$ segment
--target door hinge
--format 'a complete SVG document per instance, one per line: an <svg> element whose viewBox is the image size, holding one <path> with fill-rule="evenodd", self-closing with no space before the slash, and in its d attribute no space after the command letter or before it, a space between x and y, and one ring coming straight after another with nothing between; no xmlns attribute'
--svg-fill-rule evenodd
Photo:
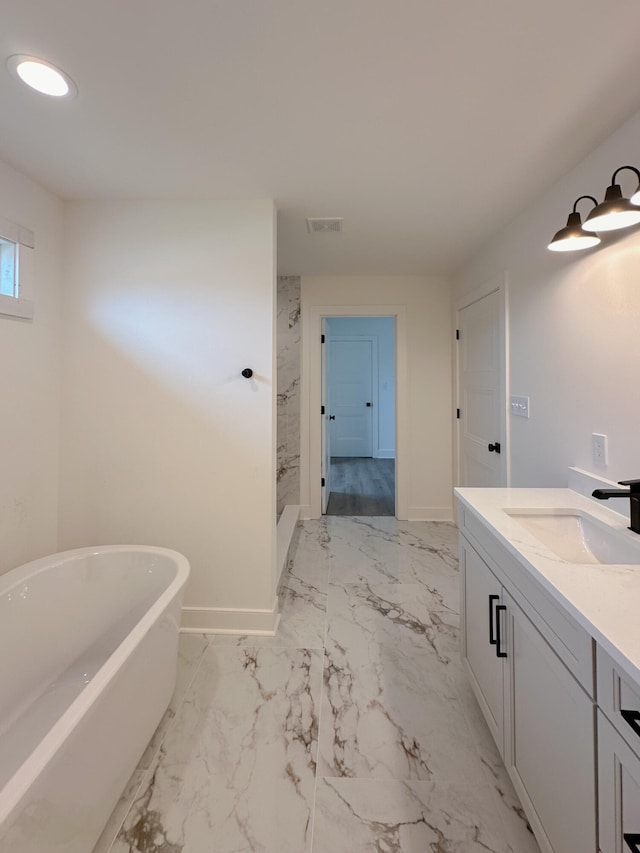
<svg viewBox="0 0 640 853"><path fill-rule="evenodd" d="M321 415L324 415L325 413L325 407L323 404L321 407Z"/></svg>
<svg viewBox="0 0 640 853"><path fill-rule="evenodd" d="M325 342L325 334L321 334L321 343L324 344Z"/></svg>
<svg viewBox="0 0 640 853"><path fill-rule="evenodd" d="M458 329L456 329L456 340L459 340L460 338L460 330Z"/></svg>
<svg viewBox="0 0 640 853"><path fill-rule="evenodd" d="M323 476L321 479L321 486L324 487L325 487L326 483L325 479Z"/></svg>
<svg viewBox="0 0 640 853"><path fill-rule="evenodd" d="M461 411L460 408L457 408L456 411L456 418L459 419L460 419L461 415Z"/></svg>

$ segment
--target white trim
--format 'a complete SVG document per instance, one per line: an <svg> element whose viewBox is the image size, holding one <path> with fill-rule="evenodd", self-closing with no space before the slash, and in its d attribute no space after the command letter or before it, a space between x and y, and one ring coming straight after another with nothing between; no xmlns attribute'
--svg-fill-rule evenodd
<svg viewBox="0 0 640 853"><path fill-rule="evenodd" d="M374 457L377 458L383 458L388 459L386 458L394 459L396 454L395 453L395 449L379 449L375 452Z"/></svg>
<svg viewBox="0 0 640 853"><path fill-rule="evenodd" d="M411 521L454 521L453 509L450 505L449 507L408 507L408 516L406 520Z"/></svg>
<svg viewBox="0 0 640 853"><path fill-rule="evenodd" d="M0 315L16 317L26 319L32 319L34 312L34 306L32 301L28 299L0 294Z"/></svg>
<svg viewBox="0 0 640 853"><path fill-rule="evenodd" d="M301 370L301 416L300 461L301 518L319 518L321 514L320 498L321 444L320 418L314 415L321 410L321 319L328 316L389 316L395 318L396 376L396 403L395 407L396 429L396 518L408 520L409 446L409 413L407 367L407 322L405 305L312 305L302 311Z"/></svg>
<svg viewBox="0 0 640 853"><path fill-rule="evenodd" d="M18 282L18 297L0 294L0 315L16 317L26 319L32 319L34 314L33 293L34 261L33 257L35 242L35 237L33 231L10 221L0 216L0 237L15 244Z"/></svg>
<svg viewBox="0 0 640 853"><path fill-rule="evenodd" d="M499 294L500 320L500 408L501 415L500 432L500 441L504 450L501 456L501 478L503 487L509 487L511 483L510 423L507 414L507 403L509 396L509 334L508 311L509 307L508 294L508 272L504 271L481 286L459 298L455 304L453 333L454 347L454 387L455 407L460 408L460 379L459 346L455 336L455 331L460 328L460 312L481 299L495 292ZM454 486L460 486L460 419L454 417Z"/></svg>
<svg viewBox="0 0 640 853"><path fill-rule="evenodd" d="M223 608L183 607L180 631L184 633L241 634L249 635L272 636L276 633L280 617L277 597L271 610L251 610Z"/></svg>
<svg viewBox="0 0 640 853"><path fill-rule="evenodd" d="M316 517L311 514L311 506L308 504L300 505L300 520L310 520Z"/></svg>

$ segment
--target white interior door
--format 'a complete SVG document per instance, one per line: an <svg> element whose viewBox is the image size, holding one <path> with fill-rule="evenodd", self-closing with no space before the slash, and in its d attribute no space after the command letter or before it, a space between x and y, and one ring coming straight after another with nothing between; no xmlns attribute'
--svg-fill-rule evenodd
<svg viewBox="0 0 640 853"><path fill-rule="evenodd" d="M331 489L330 482L331 467L330 463L331 453L331 434L328 428L329 420L327 389L327 347L326 318L322 318L321 323L322 334L321 363L321 441L322 448L321 459L321 514L326 514Z"/></svg>
<svg viewBox="0 0 640 853"><path fill-rule="evenodd" d="M504 440L501 436L502 432L501 401L502 397L500 353L502 342L501 303L499 291L494 291L460 310L458 314L459 328L459 392L460 414L459 449L460 461L460 486L495 487L503 485Z"/></svg>
<svg viewBox="0 0 640 853"><path fill-rule="evenodd" d="M331 338L328 344L329 416L331 455L335 457L373 457L373 343L371 339Z"/></svg>

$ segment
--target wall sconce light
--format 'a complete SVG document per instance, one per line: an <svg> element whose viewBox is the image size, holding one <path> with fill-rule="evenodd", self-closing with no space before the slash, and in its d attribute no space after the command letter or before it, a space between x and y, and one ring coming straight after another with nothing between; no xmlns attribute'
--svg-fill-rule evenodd
<svg viewBox="0 0 640 853"><path fill-rule="evenodd" d="M634 167L628 166L621 166L613 173L611 185L607 188L604 201L596 206L590 213L585 222L583 228L588 232L603 231L612 231L631 226L640 222L640 207L636 206L640 201L640 171ZM638 180L638 186L631 199L623 197L620 185L616 181L617 174L623 170L630 170L634 172Z"/></svg>
<svg viewBox="0 0 640 853"><path fill-rule="evenodd" d="M556 233L548 246L548 250L559 252L575 251L593 247L601 242L600 238L595 234L584 230L580 215L576 209L579 202L584 199L590 199L596 207L598 203L595 198L589 195L583 195L574 202L573 209L568 217L566 226Z"/></svg>

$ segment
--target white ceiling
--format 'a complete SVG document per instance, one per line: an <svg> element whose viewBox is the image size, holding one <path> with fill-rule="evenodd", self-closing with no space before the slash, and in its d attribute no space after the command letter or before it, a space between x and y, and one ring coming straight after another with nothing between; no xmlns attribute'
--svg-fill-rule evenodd
<svg viewBox="0 0 640 853"><path fill-rule="evenodd" d="M65 198L274 198L279 209L279 271L286 274L445 273L455 270L481 242L593 148L640 106L639 0L321 0L9 0L0 0L0 55L31 53L59 65L77 82L80 95L74 101L56 102L23 88L0 65L0 157ZM343 216L343 234L308 235L306 216Z"/></svg>

